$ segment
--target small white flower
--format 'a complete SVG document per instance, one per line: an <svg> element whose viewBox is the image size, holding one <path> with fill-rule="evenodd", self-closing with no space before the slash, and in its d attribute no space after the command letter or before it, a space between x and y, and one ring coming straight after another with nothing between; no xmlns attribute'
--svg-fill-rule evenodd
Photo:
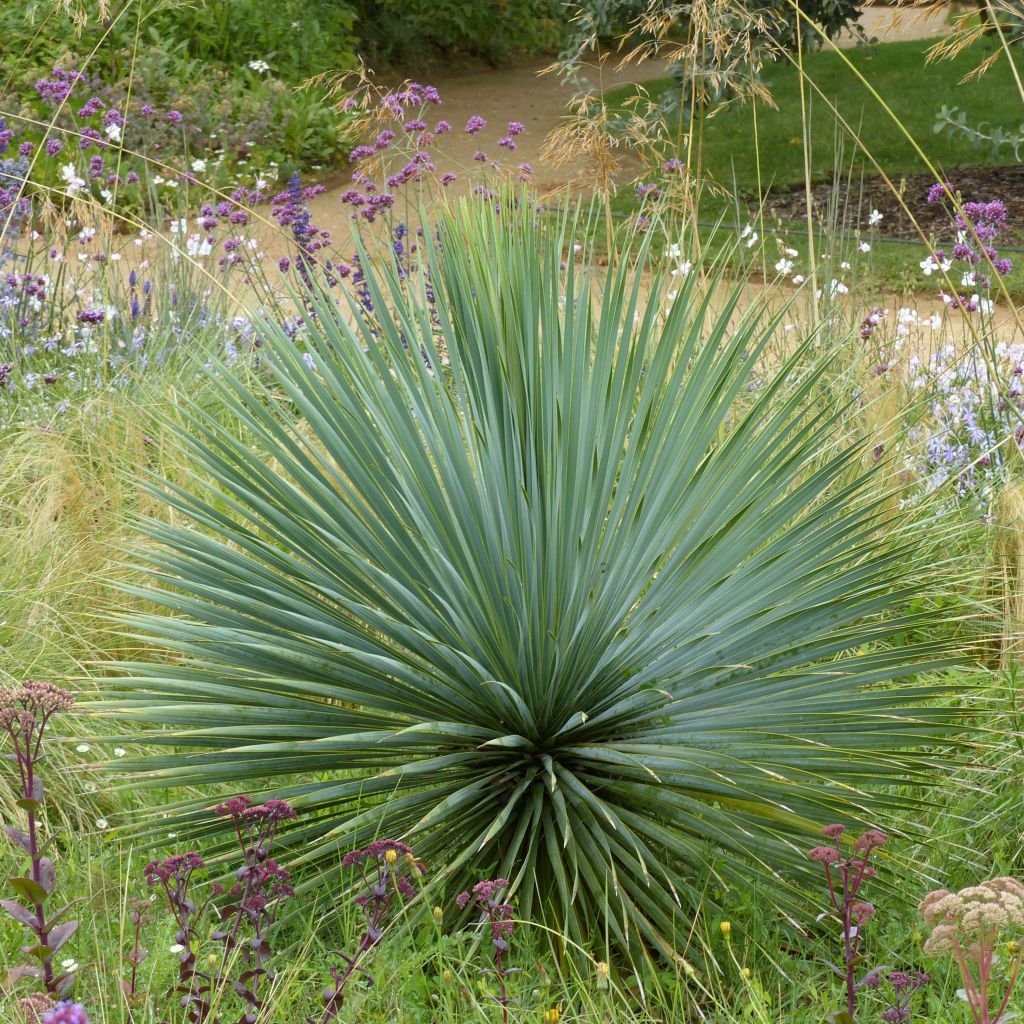
<svg viewBox="0 0 1024 1024"><path fill-rule="evenodd" d="M872 209L869 215L868 220L869 226L875 226L883 220L884 215L876 209Z"/></svg>
<svg viewBox="0 0 1024 1024"><path fill-rule="evenodd" d="M183 218L170 221L169 229L172 234L179 234L184 233L187 229L187 220Z"/></svg>
<svg viewBox="0 0 1024 1024"><path fill-rule="evenodd" d="M79 964L73 959L66 959L61 962L62 969L69 973L75 973L79 968Z"/></svg>
<svg viewBox="0 0 1024 1024"><path fill-rule="evenodd" d="M169 952L173 954L178 954L184 951L184 947L182 944L176 943L169 947Z"/></svg>
<svg viewBox="0 0 1024 1024"><path fill-rule="evenodd" d="M678 260L681 254L681 250L679 244L673 243L668 247L667 254L671 260Z"/></svg>
<svg viewBox="0 0 1024 1024"><path fill-rule="evenodd" d="M74 163L68 163L62 167L60 173L61 179L65 182L67 192L71 194L84 187L86 183L82 178L77 175L76 169Z"/></svg>
<svg viewBox="0 0 1024 1024"><path fill-rule="evenodd" d="M101 830L106 830L109 826L108 819L101 817L96 820L96 827Z"/></svg>
<svg viewBox="0 0 1024 1024"><path fill-rule="evenodd" d="M127 752L125 748L119 747L114 748L114 753L115 757L121 758L125 756Z"/></svg>
<svg viewBox="0 0 1024 1024"><path fill-rule="evenodd" d="M175 832L169 832L167 835L168 839L172 839L172 840L177 838L177 833Z"/></svg>
<svg viewBox="0 0 1024 1024"><path fill-rule="evenodd" d="M89 744L81 743L76 746L76 751L80 753L85 753L89 752L91 748Z"/></svg>
<svg viewBox="0 0 1024 1024"><path fill-rule="evenodd" d="M948 260L938 261L931 255L918 263L925 276L930 276L933 272L938 271L946 272L950 269L951 264Z"/></svg>
<svg viewBox="0 0 1024 1024"><path fill-rule="evenodd" d="M248 67L252 70L258 73L264 73L270 70L269 64L263 60L257 59L248 61Z"/></svg>
<svg viewBox="0 0 1024 1024"><path fill-rule="evenodd" d="M106 204L111 203L114 197L112 191L106 188L100 189L100 194Z"/></svg>
<svg viewBox="0 0 1024 1024"><path fill-rule="evenodd" d="M802 284L805 280L804 275L798 274L793 277L792 282L797 285Z"/></svg>
<svg viewBox="0 0 1024 1024"><path fill-rule="evenodd" d="M693 267L692 261L685 260L676 268L671 271L672 276L687 276L691 271Z"/></svg>
<svg viewBox="0 0 1024 1024"><path fill-rule="evenodd" d="M186 250L189 256L194 257L201 257L209 255L212 251L212 244L205 238L194 234L189 236L186 243Z"/></svg>
<svg viewBox="0 0 1024 1024"><path fill-rule="evenodd" d="M196 158L191 161L191 169L196 173L202 173L206 171L207 167L207 160L200 158Z"/></svg>
<svg viewBox="0 0 1024 1024"><path fill-rule="evenodd" d="M786 248L783 253L788 257L795 258L799 255L797 250L792 248Z"/></svg>
<svg viewBox="0 0 1024 1024"><path fill-rule="evenodd" d="M122 130L121 125L113 123L106 126L104 130L108 138L116 142L121 142Z"/></svg>
<svg viewBox="0 0 1024 1024"><path fill-rule="evenodd" d="M793 268L793 262L782 257L774 266L774 268L779 274L784 275L790 274Z"/></svg>
<svg viewBox="0 0 1024 1024"><path fill-rule="evenodd" d="M847 270L851 269L851 264L845 260L840 263L840 268L843 270Z"/></svg>
<svg viewBox="0 0 1024 1024"><path fill-rule="evenodd" d="M859 243L859 248L862 253L868 253L871 249L871 245L868 243L863 241Z"/></svg>

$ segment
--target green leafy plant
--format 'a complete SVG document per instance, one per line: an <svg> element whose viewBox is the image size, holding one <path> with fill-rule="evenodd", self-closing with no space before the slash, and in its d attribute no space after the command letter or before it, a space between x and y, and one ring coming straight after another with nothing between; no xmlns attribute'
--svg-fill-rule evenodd
<svg viewBox="0 0 1024 1024"><path fill-rule="evenodd" d="M690 909L707 898L696 883L707 864L726 882L765 873L773 893L785 888L767 869L808 870L793 840L815 834L821 820L881 813L902 806L887 780L926 781L917 747L942 735L954 711L931 700L940 687L911 677L945 665L952 631L931 604L903 610L930 585L913 560L919 536L896 519L867 451L832 440L844 411L815 399L825 371L804 346L773 371L764 357L776 324L703 293L691 274L665 313L663 276L643 277L644 247L603 271L570 255L588 227L570 212L544 218L509 200L466 200L421 236L421 277L362 253L364 300L341 312L329 295L310 296L316 336L304 354L272 323L259 326L267 376L252 384L223 371L212 384L241 425L234 433L196 408L186 446L206 484L162 489L176 523L147 522L153 585L142 592L171 614L133 615L130 629L171 654L163 663L135 662L94 711L133 720L145 741L175 748L131 763L134 787L246 782L295 805L301 821L283 837L301 860L328 865L343 851L383 835L414 837L419 854L462 883L476 876L507 878L520 918L554 918L572 937L598 922L619 945L637 933L664 949L684 947ZM201 808L183 799L171 820L201 829ZM895 650L888 640L911 632L924 638Z"/></svg>

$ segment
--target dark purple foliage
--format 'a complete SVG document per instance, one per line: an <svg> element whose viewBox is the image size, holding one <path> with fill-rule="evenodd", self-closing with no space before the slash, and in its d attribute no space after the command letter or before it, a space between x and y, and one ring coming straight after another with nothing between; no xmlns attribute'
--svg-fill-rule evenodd
<svg viewBox="0 0 1024 1024"><path fill-rule="evenodd" d="M333 984L323 993L324 1009L319 1015L307 1017L308 1024L325 1024L337 1016L344 1004L346 986L355 972L363 974L372 985L373 977L360 961L382 940L385 927L397 906L402 907L414 899L417 892L412 880L426 873L425 865L416 859L410 847L399 840L383 839L372 843L367 847L350 851L343 859L343 868L357 868L361 877L361 891L355 902L363 909L366 924L355 952L351 955L336 953L345 961L346 967L330 967Z"/></svg>
<svg viewBox="0 0 1024 1024"><path fill-rule="evenodd" d="M264 1006L259 993L263 979L272 982L275 974L266 965L272 954L268 939L283 901L294 896L289 873L275 862L271 855L279 824L296 816L290 804L277 799L255 806L246 795L232 798L214 808L216 815L230 818L244 863L235 873L236 883L225 893L223 885L213 883L200 903L193 896L193 874L206 868L204 860L195 851L148 863L144 871L150 887L160 887L177 925L175 941L180 947L178 984L174 990L191 1024L217 1024L221 1018L214 1011L222 1003L217 994L230 991L243 1005L236 1024L253 1024ZM196 955L197 942L207 932L203 925L209 911L216 917L217 926L209 936L225 948L219 961L212 957L209 971L200 970ZM243 969L237 979L227 972L238 965Z"/></svg>
<svg viewBox="0 0 1024 1024"><path fill-rule="evenodd" d="M822 834L831 840L831 844L815 847L808 852L808 857L822 864L832 910L841 925L843 959L842 966L827 964L834 973L844 980L846 989L846 1011L833 1017L835 1021L852 1024L855 1016L858 990L871 984L883 968L876 967L857 979L857 966L863 962L861 950L865 923L875 914L875 908L859 896L864 881L877 873L869 863L872 852L889 841L887 835L876 828L866 831L855 841L853 853L844 853L841 845L846 826L836 823L822 828Z"/></svg>
<svg viewBox="0 0 1024 1024"><path fill-rule="evenodd" d="M509 951L509 939L515 927L513 906L507 902L506 895L511 884L508 880L500 878L480 882L457 896L456 904L461 911L469 908L480 911L479 924L487 923L490 931L495 961L495 973L498 979L499 993L496 1000L502 1008L503 1024L508 1023L508 1007L510 1002L505 979L517 969L506 967L506 958Z"/></svg>
<svg viewBox="0 0 1024 1024"><path fill-rule="evenodd" d="M38 816L45 798L45 788L37 769L43 757L43 737L52 716L71 709L75 697L71 693L48 682L29 680L20 688L0 694L0 728L10 740L13 750L9 757L16 764L20 783L19 806L25 811L27 824L25 832L9 824L2 829L6 837L29 857L28 875L7 879L19 900L0 900L0 908L31 933L32 939L20 949L30 960L12 969L7 976L8 984L26 976L40 979L47 994L59 997L69 993L75 980L74 972L55 973L53 963L55 955L72 937L78 926L78 921L66 919L68 912L80 900L76 900L47 915L46 904L56 888L56 871L53 861L42 853L45 844L39 835Z"/></svg>

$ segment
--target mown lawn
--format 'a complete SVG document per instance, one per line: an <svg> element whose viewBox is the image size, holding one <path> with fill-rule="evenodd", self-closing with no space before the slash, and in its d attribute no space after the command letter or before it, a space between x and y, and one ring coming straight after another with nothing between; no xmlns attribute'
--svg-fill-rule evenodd
<svg viewBox="0 0 1024 1024"><path fill-rule="evenodd" d="M984 121L1009 131L1024 122L1024 103L1017 91L1009 64L1002 58L981 78L961 82L998 44L988 39L967 48L954 60L927 63L927 55L935 40L878 44L837 53L820 51L806 55L804 62L811 123L811 171L815 180L829 179L838 165L846 171L874 173L874 166L839 126L827 103L833 103L873 157L891 177L929 170L914 145L918 144L937 167L1015 163L1012 150L1005 147L998 156L963 137L949 138L933 130L942 105L964 109L972 126ZM766 186L786 187L803 181L804 163L799 72L793 64L780 62L764 69L763 80L776 102L774 110L761 101L756 110L762 180ZM735 185L741 192L756 193L758 180L753 126L755 113L750 104L723 107L706 123L702 159L706 175L724 185ZM646 84L652 100L677 87L672 78ZM635 91L631 85L614 91L608 99L618 107ZM856 74L864 75L895 118L885 112Z"/></svg>

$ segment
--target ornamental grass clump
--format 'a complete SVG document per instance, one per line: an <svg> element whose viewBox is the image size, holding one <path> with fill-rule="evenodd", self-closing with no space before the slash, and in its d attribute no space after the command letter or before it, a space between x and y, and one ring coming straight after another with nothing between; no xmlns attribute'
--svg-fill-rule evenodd
<svg viewBox="0 0 1024 1024"><path fill-rule="evenodd" d="M7 757L16 764L19 784L18 807L25 812L26 828L22 830L12 825L5 825L2 833L28 856L29 866L26 874L7 879L18 898L0 900L0 908L30 933L31 939L19 950L29 960L7 972L7 985L29 976L38 979L49 997L60 997L71 992L76 976L74 970L57 970L54 965L55 956L74 934L80 922L68 919L69 911L82 900L73 900L56 910L46 908L58 882L53 860L42 851L52 849L50 841L41 837L40 818L45 799L45 786L38 770L46 755L43 749L44 735L53 716L70 710L75 698L71 693L48 682L31 680L16 689L0 693L0 728L7 736L13 751Z"/></svg>
<svg viewBox="0 0 1024 1024"><path fill-rule="evenodd" d="M119 762L140 788L195 787L258 778L262 797L289 800L302 822L281 838L310 871L382 836L403 836L456 893L482 878L508 878L518 917L554 925L573 942L597 932L619 950L642 941L684 955L710 863L724 884L761 880L793 912L800 898L772 875L809 875L801 851L820 820L912 806L911 782L927 783L962 712L939 697L953 685L940 671L962 659L947 607L926 596L949 585L950 565L925 563L922 533L891 501L867 442L848 443L846 411L826 379L830 347L811 338L782 365L765 355L780 323L756 305L739 314L742 288L725 295L691 273L666 311L662 296L679 283L648 256L649 234L605 267L587 247L588 215L568 207L540 218L528 195L506 194L499 203L470 196L452 203L417 239L416 272L403 275L390 249L360 255L372 315L350 291L312 291L305 352L273 323L260 323L262 373L253 380L219 366L209 386L239 424L230 430L197 404L183 410L194 481L153 488L174 512L145 522L146 610L132 614L131 631L168 655L129 663L90 711L131 721L133 742L157 753ZM168 828L206 827L204 807L187 793L169 810Z"/></svg>
<svg viewBox="0 0 1024 1024"><path fill-rule="evenodd" d="M861 897L861 888L866 880L878 874L869 861L872 853L888 841L887 835L876 829L869 829L856 839L852 851L844 853L842 840L847 828L836 822L822 829L822 834L832 840L831 844L815 847L808 852L808 857L823 867L831 908L827 915L837 917L841 926L842 946L841 967L825 961L835 975L843 979L846 990L846 1010L832 1015L833 1024L852 1024L856 1014L858 994L863 987L873 985L883 967L875 967L865 972L858 978L858 969L865 961L862 947L865 925L875 914L875 907Z"/></svg>
<svg viewBox="0 0 1024 1024"><path fill-rule="evenodd" d="M1024 926L1024 886L1012 877L1001 877L951 893L943 888L928 894L919 906L919 911L932 931L924 946L925 952L935 956L951 956L957 964L964 984L963 993L975 1024L994 1024L1009 1019L1008 1006L1019 979L1024 943L1017 944Z"/></svg>

